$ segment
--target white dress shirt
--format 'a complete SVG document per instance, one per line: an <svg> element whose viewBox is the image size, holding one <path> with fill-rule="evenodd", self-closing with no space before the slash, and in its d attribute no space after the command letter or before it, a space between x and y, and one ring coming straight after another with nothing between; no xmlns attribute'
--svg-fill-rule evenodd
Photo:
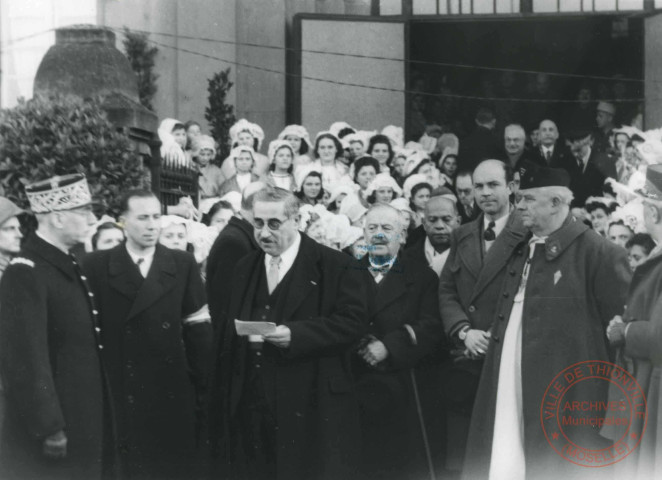
<svg viewBox="0 0 662 480"><path fill-rule="evenodd" d="M297 231L296 237L292 245L285 250L280 256L281 262L279 268L278 282L279 284L292 266L297 256L301 242L301 236ZM271 259L275 257L265 253L265 259L264 261L266 272L269 271Z"/></svg>
<svg viewBox="0 0 662 480"><path fill-rule="evenodd" d="M144 252L140 254L135 253L130 250L128 246L125 246L128 253L133 262L137 264L139 259L143 259L140 265L138 265L140 272L143 277L147 277L148 273L153 261L155 251L155 247L152 247Z"/></svg>
<svg viewBox="0 0 662 480"><path fill-rule="evenodd" d="M430 241L428 236L424 243L424 250L425 256L431 269L439 276L449 255L450 249L446 249L445 251L440 253L436 251Z"/></svg>
<svg viewBox="0 0 662 480"><path fill-rule="evenodd" d="M554 151L554 147L553 145L549 147L541 146L542 150L543 157L547 162L548 155L548 151L549 153L549 158L550 160L553 155Z"/></svg>

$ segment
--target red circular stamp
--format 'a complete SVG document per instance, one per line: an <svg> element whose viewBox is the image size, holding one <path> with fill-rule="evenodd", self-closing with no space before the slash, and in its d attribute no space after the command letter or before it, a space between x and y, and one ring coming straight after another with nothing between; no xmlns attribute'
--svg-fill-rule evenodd
<svg viewBox="0 0 662 480"><path fill-rule="evenodd" d="M541 403L540 414L542 429L549 444L557 454L570 462L583 467L605 467L623 460L638 446L645 431L647 418L647 405L643 390L634 378L620 366L604 361L583 361L570 366L562 371L551 381L546 390ZM604 429L610 430L610 438L617 440L607 440L597 434ZM607 398L606 391L611 391L612 395ZM603 442L595 441L599 437Z"/></svg>

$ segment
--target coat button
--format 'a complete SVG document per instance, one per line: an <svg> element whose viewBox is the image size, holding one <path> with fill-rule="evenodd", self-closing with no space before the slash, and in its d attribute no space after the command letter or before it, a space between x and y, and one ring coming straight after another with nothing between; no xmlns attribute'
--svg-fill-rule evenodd
<svg viewBox="0 0 662 480"><path fill-rule="evenodd" d="M166 357L165 359L165 363L170 365L173 364L173 359L170 357Z"/></svg>
<svg viewBox="0 0 662 480"><path fill-rule="evenodd" d="M135 400L134 396L130 395L127 396L127 401L129 404L133 404L135 401Z"/></svg>
<svg viewBox="0 0 662 480"><path fill-rule="evenodd" d="M94 297L94 294L92 292L88 292L88 296L90 297Z"/></svg>
<svg viewBox="0 0 662 480"><path fill-rule="evenodd" d="M498 316L499 320L503 320L502 321L506 318L505 317L503 314L499 314Z"/></svg>
<svg viewBox="0 0 662 480"><path fill-rule="evenodd" d="M266 315L262 315L262 320L267 320L267 316Z"/></svg>
<svg viewBox="0 0 662 480"><path fill-rule="evenodd" d="M168 322L163 322L162 324L162 328L165 330L169 329L170 327L170 323Z"/></svg>
<svg viewBox="0 0 662 480"><path fill-rule="evenodd" d="M130 360L126 362L125 365L127 369L132 369L134 366L134 362Z"/></svg>
<svg viewBox="0 0 662 480"><path fill-rule="evenodd" d="M86 281L87 279L87 277L83 275L79 278L81 278L81 280Z"/></svg>
<svg viewBox="0 0 662 480"><path fill-rule="evenodd" d="M103 345L99 345L98 348L101 350L104 348Z"/></svg>
<svg viewBox="0 0 662 480"><path fill-rule="evenodd" d="M265 309L268 311L269 309L270 311L270 305L266 305Z"/></svg>
<svg viewBox="0 0 662 480"><path fill-rule="evenodd" d="M510 270L510 272L509 272L511 276L514 276L518 273L514 270Z"/></svg>
<svg viewBox="0 0 662 480"><path fill-rule="evenodd" d="M504 292L503 295L504 298L508 298L509 297L509 293L508 292Z"/></svg>
<svg viewBox="0 0 662 480"><path fill-rule="evenodd" d="M474 305L470 305L468 309L468 310L470 313L474 313L476 310L475 306Z"/></svg>
<svg viewBox="0 0 662 480"><path fill-rule="evenodd" d="M96 310L94 310L92 311L93 315L98 315L99 312Z"/></svg>
<svg viewBox="0 0 662 480"><path fill-rule="evenodd" d="M493 335L493 340L498 343L500 341L499 337L495 335L494 337Z"/></svg>
<svg viewBox="0 0 662 480"><path fill-rule="evenodd" d="M95 327L95 331L98 333L102 332L100 331L102 330L98 327Z"/></svg>

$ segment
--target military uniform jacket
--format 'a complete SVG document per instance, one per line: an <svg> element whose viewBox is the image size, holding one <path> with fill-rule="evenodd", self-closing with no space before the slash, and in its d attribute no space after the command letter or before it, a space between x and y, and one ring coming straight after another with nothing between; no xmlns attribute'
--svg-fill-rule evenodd
<svg viewBox="0 0 662 480"><path fill-rule="evenodd" d="M157 245L148 275L144 279L123 244L109 250L94 252L85 258L84 268L98 301L104 347L103 354L108 366L108 372L118 424L118 446L126 476L130 478L186 478L195 462L196 434L196 393L201 394L205 387L211 344L211 327L209 323L183 325L183 318L203 308L206 302L204 289L198 267L192 254Z"/></svg>
<svg viewBox="0 0 662 480"><path fill-rule="evenodd" d="M0 359L7 403L7 409L0 447L0 478L28 478L85 479L101 478L104 404L103 374L100 358L100 344L93 299L72 257L36 235L27 240L21 253L6 269L0 287ZM43 438L64 429L68 439L67 458L60 461L45 460L41 453Z"/></svg>
<svg viewBox="0 0 662 480"><path fill-rule="evenodd" d="M545 244L536 246L527 281L522 314L521 371L525 453L527 478L544 478L551 470L566 475L586 474L586 470L567 462L552 449L545 438L540 421L540 410L545 390L556 375L577 362L593 360L609 361L605 331L608 323L615 315L623 313L630 276L625 250L609 242L569 215L563 226L547 238ZM527 237L508 261L508 270L516 271L516 275L505 275L501 294L495 305L490 343L484 364L473 410L463 477L467 479L487 478L489 470L500 365L504 335L525 262L528 257ZM566 394L564 400L606 400L607 391L602 381L594 386L587 383L587 388L579 387ZM600 442L597 431L589 441Z"/></svg>

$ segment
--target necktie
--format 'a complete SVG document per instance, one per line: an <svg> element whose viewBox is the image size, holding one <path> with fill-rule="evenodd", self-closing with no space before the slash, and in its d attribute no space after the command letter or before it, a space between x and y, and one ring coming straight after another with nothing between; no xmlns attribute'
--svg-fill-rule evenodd
<svg viewBox="0 0 662 480"><path fill-rule="evenodd" d="M278 284L279 280L279 270L282 260L280 256L270 258L268 273L267 271L267 278L269 293L270 294L274 291Z"/></svg>
<svg viewBox="0 0 662 480"><path fill-rule="evenodd" d="M550 162L552 154L551 150L547 150L545 153L545 158L548 164Z"/></svg>
<svg viewBox="0 0 662 480"><path fill-rule="evenodd" d="M465 212L467 217L470 218L472 217L473 211L473 210L471 206L465 206Z"/></svg>
<svg viewBox="0 0 662 480"><path fill-rule="evenodd" d="M388 263L381 265L376 265L370 262L369 270L373 277L376 283L380 283L380 282L389 271L391 266L390 263Z"/></svg>
<svg viewBox="0 0 662 480"><path fill-rule="evenodd" d="M495 221L491 221L488 225L488 228L484 231L483 236L484 240L490 242L495 240L496 236L494 229L495 225Z"/></svg>
<svg viewBox="0 0 662 480"><path fill-rule="evenodd" d="M141 265L145 262L145 259L141 257L136 260L136 262L135 262L140 272L143 277L145 276L142 269Z"/></svg>
<svg viewBox="0 0 662 480"><path fill-rule="evenodd" d="M584 164L582 159L578 159L577 162L579 168L582 173L584 169Z"/></svg>

